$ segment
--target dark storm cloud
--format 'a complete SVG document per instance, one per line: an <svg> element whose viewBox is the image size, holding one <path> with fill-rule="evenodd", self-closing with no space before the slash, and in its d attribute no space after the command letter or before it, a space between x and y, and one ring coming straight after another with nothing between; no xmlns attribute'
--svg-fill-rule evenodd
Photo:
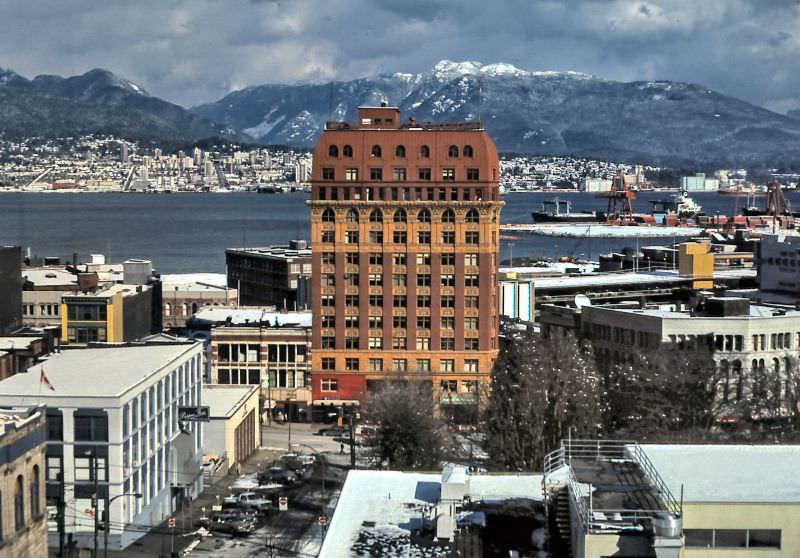
<svg viewBox="0 0 800 558"><path fill-rule="evenodd" d="M216 99L227 92L253 84L354 78L379 73L427 71L439 59L507 62L529 70L575 70L618 80L674 79L700 83L728 94L781 111L800 106L800 42L796 30L800 22L800 3L796 0L538 0L207 0L139 0L135 2L83 0L4 0L0 5L0 64L30 77L38 73L74 74L96 67L105 67L142 85L153 94L187 105Z"/></svg>

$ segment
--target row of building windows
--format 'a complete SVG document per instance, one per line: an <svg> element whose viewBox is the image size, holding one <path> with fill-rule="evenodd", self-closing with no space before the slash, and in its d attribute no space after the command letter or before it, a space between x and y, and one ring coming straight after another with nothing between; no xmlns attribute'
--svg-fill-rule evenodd
<svg viewBox="0 0 800 558"><path fill-rule="evenodd" d="M439 243L452 245L456 243L456 231L440 231ZM466 244L476 245L480 243L480 231L465 231L463 242ZM408 244L408 235L407 231L394 231L392 235L392 243L397 244ZM368 242L371 244L384 244L384 238L383 231L369 231L368 236ZM345 231L344 238L344 244L358 244L360 241L359 231ZM431 231L418 231L417 236L417 244L432 244ZM325 244L332 244L336 242L336 238L335 231L321 231L321 242Z"/></svg>
<svg viewBox="0 0 800 558"><path fill-rule="evenodd" d="M60 316L60 303L49 304L41 303L39 305L39 314L36 313L36 304L23 304L23 315L32 317L39 316Z"/></svg>
<svg viewBox="0 0 800 558"><path fill-rule="evenodd" d="M456 254L452 251L439 254L440 266L454 266L456 261ZM415 262L417 266L430 266L432 259L431 253L427 252L416 253ZM464 266L478 266L480 261L480 257L478 253L466 253L464 256ZM372 252L368 254L369 264L375 266L384 264L384 254L381 252ZM391 258L394 266L406 266L408 261L407 253L393 253ZM357 252L347 252L345 255L345 263L348 265L360 265L360 254ZM336 253L332 252L323 252L321 258L323 265L335 265L336 261Z"/></svg>
<svg viewBox="0 0 800 558"><path fill-rule="evenodd" d="M470 158L474 157L474 151L472 146L466 144L460 151L458 145L449 145L447 152L447 156L451 158L458 158L460 153L461 157ZM370 148L370 157L375 158L381 158L383 155L383 146L376 144ZM418 157L425 159L430 158L431 152L429 145L421 145L418 151ZM354 150L352 146L345 144L341 150L341 154L345 158L354 158ZM340 151L338 145L330 145L328 148L328 157L337 158L340 156ZM406 147L398 144L395 148L395 157L401 159L406 158Z"/></svg>
<svg viewBox="0 0 800 558"><path fill-rule="evenodd" d="M441 337L439 340L439 348L437 349L431 342L431 338L420 338L416 339L416 350L456 350L455 337ZM392 350L409 350L408 340L406 336L400 337L396 336L392 338ZM353 336L346 336L344 339L344 349L362 349L359 337ZM332 336L322 336L321 341L321 349L332 350L337 349L336 337ZM383 337L368 337L368 349L375 350L384 350L384 346ZM464 338L464 350L479 350L479 338Z"/></svg>
<svg viewBox="0 0 800 558"><path fill-rule="evenodd" d="M383 358L371 358L367 359L366 368L361 369L361 358L346 357L344 371L359 371L363 370L373 372L382 372L386 370ZM396 372L405 372L409 371L408 364L408 359L402 358L391 359L391 366L390 370ZM455 359L439 359L438 371L441 373L455 373ZM462 372L467 373L479 373L479 361L476 359L464 359ZM432 372L431 359L416 359L415 362L414 370L418 372ZM336 370L336 359L332 357L323 357L321 360L321 369L324 371L331 371Z"/></svg>
<svg viewBox="0 0 800 558"><path fill-rule="evenodd" d="M408 180L408 169L404 167L393 167L390 180L393 182L404 182ZM444 182L452 182L456 181L456 169L451 167L441 168L441 175L440 180ZM359 169L355 167L344 169L344 181L349 182L354 182L359 181ZM432 168L426 167L417 169L417 180L427 182L433 180ZM480 181L480 170L477 168L467 168L464 177L460 179L469 182ZM384 180L384 176L383 167L369 167L369 181L380 181ZM335 168L331 167L322 167L322 179L328 181L333 181L337 180ZM337 178L341 181L341 176Z"/></svg>
<svg viewBox="0 0 800 558"><path fill-rule="evenodd" d="M26 526L25 515L25 484L24 475L18 475L14 484L13 507L14 505L14 526L16 531L20 531ZM41 502L41 482L39 465L33 465L29 486L30 508L30 520L35 521L42 515ZM2 493L0 493L0 543L4 542L5 538L2 527L3 507L4 499Z"/></svg>
<svg viewBox="0 0 800 558"><path fill-rule="evenodd" d="M408 223L408 212L404 209L398 209L392 213L392 222L397 223ZM456 215L454 211L448 208L443 211L438 215L442 223L456 223ZM370 223L380 223L384 222L384 212L377 208L370 211L368 219ZM474 208L467 211L465 215L465 222L476 224L480 222L479 212ZM356 208L350 208L346 214L346 222L351 223L358 223L360 220L360 213ZM323 211L321 218L323 223L334 223L336 219L335 213L332 208L328 208ZM419 223L431 223L431 212L427 209L421 209L416 216Z"/></svg>
<svg viewBox="0 0 800 558"><path fill-rule="evenodd" d="M368 306L372 308L383 308L384 304L384 296L381 294L370 294L368 297ZM430 295L416 295L416 308L432 308L432 300ZM392 300L392 307L397 308L408 308L408 299L407 295L393 295ZM335 295L326 294L321 296L321 307L326 308L336 307L337 303ZM360 299L358 294L347 294L344 299L346 307L357 308L360 306ZM455 308L455 304L456 300L454 295L443 295L440 299L440 307L445 308ZM465 296L467 308L478 308L480 299L476 296ZM477 275L469 277L475 277L475 283L467 283L467 286L477 286Z"/></svg>
<svg viewBox="0 0 800 558"><path fill-rule="evenodd" d="M441 380L439 388L443 395L457 394L478 394L478 381L472 380ZM336 392L338 389L338 379L334 378L322 378L320 384L320 390L323 392Z"/></svg>
<svg viewBox="0 0 800 558"><path fill-rule="evenodd" d="M439 275L440 287L456 287L456 275L451 273L444 273ZM408 276L404 274L394 274L391 276L392 286L400 288L408 286ZM416 275L416 284L420 287L431 287L432 283L431 274L425 273ZM464 287L479 287L479 274L466 274L464 277ZM384 274L369 274L369 287L381 287L384 283ZM335 274L322 274L320 277L322 287L334 287L336 283ZM354 273L352 274L345 274L345 284L351 287L355 287L359 286L359 275Z"/></svg>
<svg viewBox="0 0 800 558"><path fill-rule="evenodd" d="M262 361L261 345L257 344L235 343L217 343L217 362L257 363ZM303 343L270 343L267 347L267 363L306 363L307 345Z"/></svg>
<svg viewBox="0 0 800 558"><path fill-rule="evenodd" d="M453 187L423 187L371 186L364 187L354 186L321 186L314 188L313 193L316 200L345 201L416 201L435 202L482 201L486 199L496 199L496 189L488 189L488 194L485 193L484 188L472 188L463 186ZM357 169L351 169L355 171L346 181L358 181ZM452 175L447 181L454 181L456 176ZM474 181L478 179L476 174Z"/></svg>
<svg viewBox="0 0 800 558"><path fill-rule="evenodd" d="M725 335L703 334L698 335L684 334L668 334L669 342L677 346L680 350L704 347L720 352L745 350L743 335ZM585 333L591 332L592 338L621 344L636 345L643 347L657 347L661 340L659 335L652 333L600 324L586 324ZM751 339L752 343L751 350L778 350L791 349L793 344L792 332L779 332L770 334L754 334ZM798 346L800 346L800 332L795 334Z"/></svg>
<svg viewBox="0 0 800 558"><path fill-rule="evenodd" d="M384 324L384 320L383 316L369 316L364 322L370 329L375 330L382 329ZM345 329L358 329L362 323L360 316L345 316L344 321ZM423 330L427 330L431 329L432 320L430 316L417 316L416 321L417 329ZM408 318L405 316L392 316L392 327L395 329L406 329L408 325ZM455 325L455 317L451 316L442 316L440 319L440 327L443 329L454 329ZM336 318L332 315L323 315L321 320L322 328L336 328ZM479 329L478 317L467 317L464 321L464 325L465 329ZM477 297L466 297L469 299L474 299L475 308L477 308Z"/></svg>
<svg viewBox="0 0 800 558"><path fill-rule="evenodd" d="M739 549L750 548L764 548L781 549L781 529L683 529L686 548L735 548Z"/></svg>
<svg viewBox="0 0 800 558"><path fill-rule="evenodd" d="M268 387L273 388L302 388L307 386L307 371L303 370L281 369L267 371ZM219 384L248 385L261 385L263 380L261 369L250 369L220 368L217 375Z"/></svg>

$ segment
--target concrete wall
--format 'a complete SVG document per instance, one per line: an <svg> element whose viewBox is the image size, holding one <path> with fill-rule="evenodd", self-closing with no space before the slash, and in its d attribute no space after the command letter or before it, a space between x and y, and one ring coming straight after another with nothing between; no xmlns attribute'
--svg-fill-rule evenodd
<svg viewBox="0 0 800 558"><path fill-rule="evenodd" d="M742 555L748 558L792 558L800 556L800 504L748 504L726 503L684 503L684 529L781 529L781 549L713 549L687 548L684 552L684 558L717 558ZM767 470L763 474L770 474Z"/></svg>

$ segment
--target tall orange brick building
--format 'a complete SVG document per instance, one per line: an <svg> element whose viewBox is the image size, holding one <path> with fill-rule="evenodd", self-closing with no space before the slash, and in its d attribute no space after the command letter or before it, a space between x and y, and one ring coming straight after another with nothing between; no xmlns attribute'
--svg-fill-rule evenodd
<svg viewBox="0 0 800 558"><path fill-rule="evenodd" d="M438 402L455 410L476 403L478 383L488 383L498 347L498 293L497 274L499 251L499 163L496 148L480 122L432 123L402 122L397 107L360 107L358 122L329 122L315 147L311 197L313 330L312 335L312 396L316 404L344 405L364 402L367 392L379 382L401 375L430 383Z"/></svg>

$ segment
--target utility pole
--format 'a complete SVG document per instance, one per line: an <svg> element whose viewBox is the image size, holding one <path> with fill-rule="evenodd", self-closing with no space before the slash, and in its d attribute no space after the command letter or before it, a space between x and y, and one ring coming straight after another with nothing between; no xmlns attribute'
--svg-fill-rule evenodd
<svg viewBox="0 0 800 558"><path fill-rule="evenodd" d="M63 470L63 457L62 455L60 472L58 473L59 489L59 497L57 510L58 516L59 549L59 558L64 558L65 520L65 484Z"/></svg>
<svg viewBox="0 0 800 558"><path fill-rule="evenodd" d="M94 543L93 558L97 558L98 554L98 538L99 528L98 505L99 501L98 486L98 462L96 453L94 453L92 457L93 462L94 482L93 508L94 514L94 531L93 535Z"/></svg>
<svg viewBox="0 0 800 558"><path fill-rule="evenodd" d="M351 405L350 409L349 424L350 430L349 434L350 442L350 449L351 467L355 469L356 465L355 440L355 435L354 431L355 427L355 407Z"/></svg>

